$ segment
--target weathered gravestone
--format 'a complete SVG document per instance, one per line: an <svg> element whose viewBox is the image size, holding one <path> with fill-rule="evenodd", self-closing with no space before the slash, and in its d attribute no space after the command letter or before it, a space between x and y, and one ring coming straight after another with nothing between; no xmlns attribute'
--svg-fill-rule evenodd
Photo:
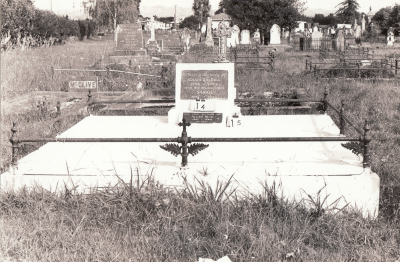
<svg viewBox="0 0 400 262"><path fill-rule="evenodd" d="M254 33L253 38L254 42L260 44L261 42L259 29L256 29L258 30Z"/></svg>
<svg viewBox="0 0 400 262"><path fill-rule="evenodd" d="M205 42L206 46L211 47L215 46L214 45L214 42L212 32L212 21L211 17L208 17L207 20L207 27L206 40Z"/></svg>
<svg viewBox="0 0 400 262"><path fill-rule="evenodd" d="M238 121L240 114L240 108L234 106L234 100L236 97L236 93L234 85L234 63L228 63L196 64L194 63L177 63L176 68L175 107L170 110L168 114L168 124L178 124L184 117L189 123L200 124L215 124L226 125L232 116L238 116Z"/></svg>
<svg viewBox="0 0 400 262"><path fill-rule="evenodd" d="M355 35L355 41L357 45L360 45L361 43L362 29L360 25L359 24L356 28Z"/></svg>
<svg viewBox="0 0 400 262"><path fill-rule="evenodd" d="M181 32L180 30L181 44L185 49L185 50L189 50L190 48L190 43L191 33L189 29L188 28L184 28Z"/></svg>
<svg viewBox="0 0 400 262"><path fill-rule="evenodd" d="M220 48L219 52L220 56L220 62L229 62L226 60L227 42L227 37L229 37L231 36L231 32L229 27L228 29L224 21L222 22L220 22L218 26L218 35L220 38Z"/></svg>
<svg viewBox="0 0 400 262"><path fill-rule="evenodd" d="M318 31L314 31L311 35L311 45L313 50L319 49L321 46L322 39L323 35L321 32L317 30Z"/></svg>
<svg viewBox="0 0 400 262"><path fill-rule="evenodd" d="M250 31L248 30L242 30L241 33L241 40L240 44L251 44L250 39Z"/></svg>
<svg viewBox="0 0 400 262"><path fill-rule="evenodd" d="M333 41L334 45L336 51L344 51L345 49L345 38L342 29L338 29L336 32L335 37Z"/></svg>
<svg viewBox="0 0 400 262"><path fill-rule="evenodd" d="M363 34L366 28L365 29L366 22L365 18L365 14L363 14L362 23L361 30L362 28L362 34Z"/></svg>
<svg viewBox="0 0 400 262"><path fill-rule="evenodd" d="M227 38L227 46L230 47L236 47L236 45L240 44L239 39L240 28L236 25L234 25L231 29L231 37L229 38Z"/></svg>
<svg viewBox="0 0 400 262"><path fill-rule="evenodd" d="M142 37L143 37L141 24L137 23L133 23L135 24L121 24L117 26L116 33L116 50L119 51L129 51L130 54L141 54L146 55L145 51L142 47Z"/></svg>
<svg viewBox="0 0 400 262"><path fill-rule="evenodd" d="M387 45L389 46L393 46L395 39L393 31L393 29L391 26L388 30L387 37Z"/></svg>
<svg viewBox="0 0 400 262"><path fill-rule="evenodd" d="M278 45L281 44L280 33L281 29L280 28L278 25L275 24L271 27L270 32L270 43L271 45L278 44Z"/></svg>

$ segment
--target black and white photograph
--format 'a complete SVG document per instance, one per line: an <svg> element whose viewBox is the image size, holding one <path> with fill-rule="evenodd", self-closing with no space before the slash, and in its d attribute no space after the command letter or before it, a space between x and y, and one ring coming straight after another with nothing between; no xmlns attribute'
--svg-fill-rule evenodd
<svg viewBox="0 0 400 262"><path fill-rule="evenodd" d="M60 261L107 262L115 261L228 262L384 261L400 262L400 0L35 0L1 0L0 261Z"/></svg>

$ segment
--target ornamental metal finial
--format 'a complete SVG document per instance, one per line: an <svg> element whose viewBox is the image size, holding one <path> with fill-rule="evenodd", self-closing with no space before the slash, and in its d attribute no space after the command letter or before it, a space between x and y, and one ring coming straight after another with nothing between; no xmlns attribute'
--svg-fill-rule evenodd
<svg viewBox="0 0 400 262"><path fill-rule="evenodd" d="M175 156L181 155L182 159L181 166L185 168L188 164L187 158L190 153L193 157L194 156L199 152L209 146L201 143L195 143L188 147L188 143L191 143L191 137L188 137L187 134L186 127L190 126L192 124L188 122L183 117L182 121L178 125L183 127L182 136L177 138L177 141L179 144L172 144L173 143L168 144L168 143L163 146L161 144L160 147L162 149L169 152ZM182 143L182 147L178 145Z"/></svg>

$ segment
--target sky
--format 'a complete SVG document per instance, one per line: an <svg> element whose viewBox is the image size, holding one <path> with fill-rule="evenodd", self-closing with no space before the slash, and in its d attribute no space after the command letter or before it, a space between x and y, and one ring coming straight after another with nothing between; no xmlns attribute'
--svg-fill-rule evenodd
<svg viewBox="0 0 400 262"><path fill-rule="evenodd" d="M80 4L81 0L34 0L35 6L40 9L50 10L51 3L54 12L63 15L65 11L71 13L73 9L73 5L75 5L75 13L77 13L84 8ZM314 12L328 14L337 10L336 6L344 0L300 0L302 1L306 1L306 5L309 9L304 14L313 16ZM156 6L173 7L177 5L182 8L191 8L194 0L141 0L141 6L151 7ZM400 4L400 0L358 0L360 7L359 12L369 12L369 7L371 6L373 11L375 12L384 7L392 6L396 3ZM213 10L217 10L220 0L209 0ZM173 13L169 14L169 13L164 16L173 16Z"/></svg>

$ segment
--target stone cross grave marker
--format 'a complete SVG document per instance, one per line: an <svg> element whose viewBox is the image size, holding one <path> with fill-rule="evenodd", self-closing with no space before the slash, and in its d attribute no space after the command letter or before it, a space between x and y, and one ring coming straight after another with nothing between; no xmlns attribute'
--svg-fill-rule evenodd
<svg viewBox="0 0 400 262"><path fill-rule="evenodd" d="M182 121L183 117L188 122L196 124L214 124L231 126L233 124L238 126L238 120L241 125L240 118L240 108L234 105L234 100L236 97L236 93L234 85L234 63L206 63L202 64L190 63L176 63L175 107L168 112L168 124L176 124ZM232 123L232 117L234 120Z"/></svg>
<svg viewBox="0 0 400 262"><path fill-rule="evenodd" d="M250 31L248 30L242 30L241 33L241 42L239 43L244 44L251 44L250 41Z"/></svg>
<svg viewBox="0 0 400 262"><path fill-rule="evenodd" d="M150 30L151 36L150 34L150 39L146 42L148 43L152 41L155 41L155 27L156 23L153 16L152 18L151 16L151 19L149 23L148 24L148 29Z"/></svg>
<svg viewBox="0 0 400 262"><path fill-rule="evenodd" d="M116 50L119 51L136 51L142 49L142 34L142 28L140 24L138 23L135 23L131 24L121 24L117 26L116 33Z"/></svg>
<svg viewBox="0 0 400 262"><path fill-rule="evenodd" d="M280 28L277 24L275 24L271 27L270 32L270 44L281 44L280 33L281 29Z"/></svg>

